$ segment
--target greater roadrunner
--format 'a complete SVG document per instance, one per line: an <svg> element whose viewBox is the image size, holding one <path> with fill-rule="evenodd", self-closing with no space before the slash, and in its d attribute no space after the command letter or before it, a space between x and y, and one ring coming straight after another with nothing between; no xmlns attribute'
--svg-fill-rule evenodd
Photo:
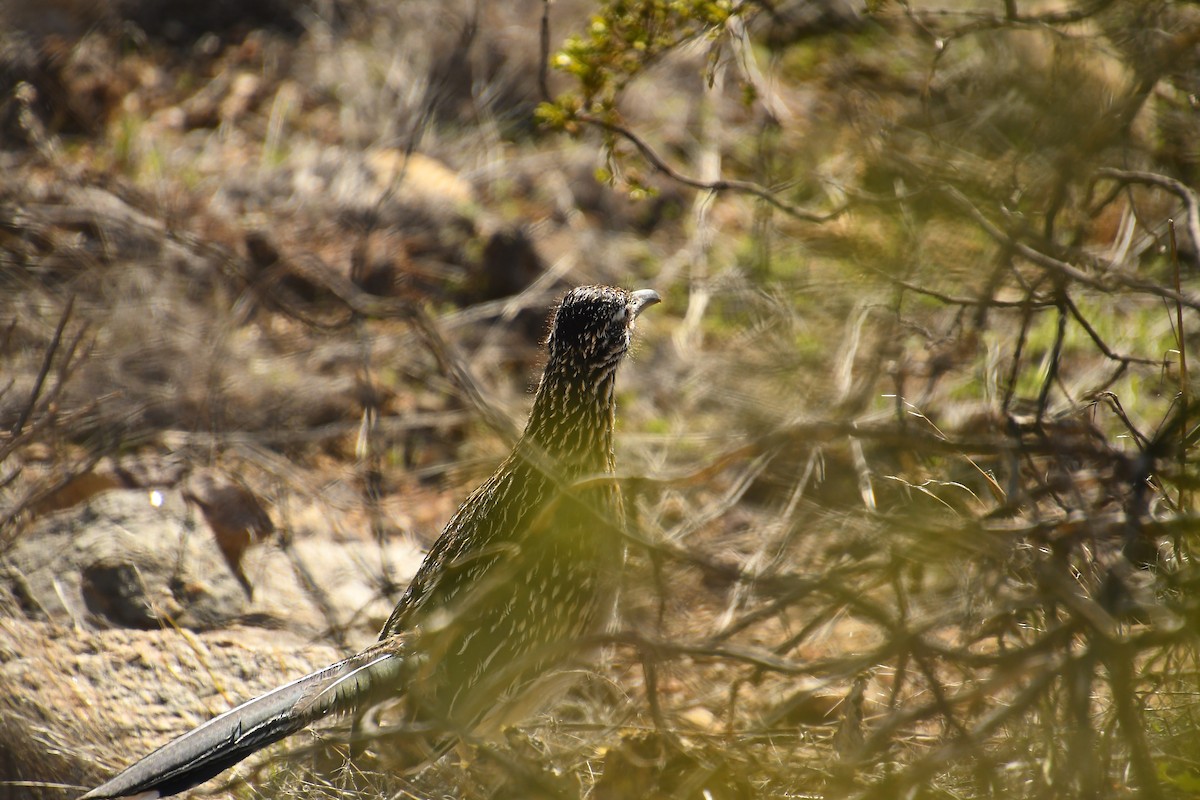
<svg viewBox="0 0 1200 800"><path fill-rule="evenodd" d="M403 696L406 721L445 734L436 738L435 753L457 734L498 727L526 716L547 696L543 687L580 641L604 628L614 604L616 579L624 555L620 534L620 497L612 479L616 370L628 348L635 319L642 310L660 300L656 292L592 286L572 289L554 312L548 342L548 359L523 436L491 477L468 497L437 539L373 646L354 656L238 706L156 750L83 797L92 800L145 793L152 798L173 794L202 783L262 748L335 711L362 710L385 697Z"/></svg>

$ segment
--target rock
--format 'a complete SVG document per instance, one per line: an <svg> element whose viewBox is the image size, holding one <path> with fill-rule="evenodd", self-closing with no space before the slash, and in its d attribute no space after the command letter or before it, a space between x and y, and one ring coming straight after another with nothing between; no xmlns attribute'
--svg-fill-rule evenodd
<svg viewBox="0 0 1200 800"><path fill-rule="evenodd" d="M144 754L228 708L330 663L374 638L393 601L376 590L368 564L397 564L396 581L406 580L420 561L418 549L400 542L381 553L376 543L358 538L332 542L329 536L302 536L285 550L273 544L243 553L243 563L260 589L258 602L251 606L204 520L189 508L179 489L118 489L101 492L66 510L43 517L22 533L0 564L0 800L63 800L63 784L83 790ZM229 485L214 478L211 486L194 479L186 485L207 502L218 500ZM330 629L351 631L347 648L312 644L313 637ZM246 619L261 622L261 627L243 627ZM303 747L302 737L283 748Z"/></svg>
<svg viewBox="0 0 1200 800"><path fill-rule="evenodd" d="M104 492L61 513L46 516L21 535L10 552L0 578L11 587L21 585L20 603L28 617L91 627L182 627L201 630L227 625L246 612L249 603L212 536L199 528L178 492L153 490L116 490Z"/></svg>
<svg viewBox="0 0 1200 800"><path fill-rule="evenodd" d="M335 661L340 656L332 647L308 644L278 631L267 638L253 628L195 634L172 630L135 631L115 629L91 632L55 624L0 617L0 776L0 800L62 800L73 795L61 785L77 785L81 792L161 744L240 702ZM45 789L13 782L47 782Z"/></svg>
<svg viewBox="0 0 1200 800"><path fill-rule="evenodd" d="M390 584L404 585L420 564L422 554L413 541L394 539L381 552L376 542L359 537L289 536L287 549L272 545L239 550L236 569L256 588L253 604L233 568L210 519L191 511L179 489L115 489L98 494L64 511L40 518L22 534L0 565L0 612L82 628L126 627L140 629L185 627L194 630L210 630L251 621L273 630L284 629L310 637L345 628L354 644L365 645L374 638L397 598L383 596L377 587ZM229 538L263 536L273 528L260 503L240 509L227 502L226 489L237 499L246 489L219 480L208 486L192 479L184 487L206 501ZM387 565L392 574L380 575L381 565Z"/></svg>

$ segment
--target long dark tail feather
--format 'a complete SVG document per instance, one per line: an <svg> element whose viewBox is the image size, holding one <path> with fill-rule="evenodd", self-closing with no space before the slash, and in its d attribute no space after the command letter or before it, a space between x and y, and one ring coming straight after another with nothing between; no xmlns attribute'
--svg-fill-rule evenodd
<svg viewBox="0 0 1200 800"><path fill-rule="evenodd" d="M260 749L297 732L309 724L334 712L353 708L375 689L397 681L402 661L397 652L378 646L289 683L234 708L166 744L83 796L79 800L98 800L133 796L164 797L189 789L217 775Z"/></svg>

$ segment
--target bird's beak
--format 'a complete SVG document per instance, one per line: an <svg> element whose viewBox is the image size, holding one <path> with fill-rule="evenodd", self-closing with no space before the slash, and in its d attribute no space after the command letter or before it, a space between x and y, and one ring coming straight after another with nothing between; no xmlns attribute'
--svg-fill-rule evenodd
<svg viewBox="0 0 1200 800"><path fill-rule="evenodd" d="M630 293L628 307L631 319L636 319L639 314L646 308L657 303L661 302L661 297L657 292L651 289L642 289Z"/></svg>

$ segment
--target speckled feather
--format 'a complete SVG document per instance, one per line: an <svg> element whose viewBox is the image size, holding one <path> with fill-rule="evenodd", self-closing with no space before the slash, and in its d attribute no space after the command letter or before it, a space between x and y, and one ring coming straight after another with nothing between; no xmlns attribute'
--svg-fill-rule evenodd
<svg viewBox="0 0 1200 800"><path fill-rule="evenodd" d="M651 296L603 287L583 287L570 293L555 312L548 341L548 359L524 436L494 474L469 497L447 525L382 631L381 638L435 627L433 646L443 657L431 660L419 693L409 693L414 714L433 714L460 726L471 727L485 714L494 715L498 696L515 701L524 686L562 659L566 645L601 629L607 621L624 549L617 532L621 519L620 494L611 482L573 490L575 481L614 473L615 372L629 345L633 319Z"/></svg>
<svg viewBox="0 0 1200 800"><path fill-rule="evenodd" d="M155 797L177 793L215 776L252 753L329 714L367 707L385 697L404 696L410 722L458 732L517 720L543 698L537 688L589 633L599 632L608 621L623 555L620 495L612 481L588 481L614 473L615 373L629 346L634 321L641 310L659 300L657 293L592 286L571 290L555 311L547 344L547 362L524 435L493 475L471 494L442 531L372 648L240 705L159 748L84 796L84 800L142 795Z"/></svg>

